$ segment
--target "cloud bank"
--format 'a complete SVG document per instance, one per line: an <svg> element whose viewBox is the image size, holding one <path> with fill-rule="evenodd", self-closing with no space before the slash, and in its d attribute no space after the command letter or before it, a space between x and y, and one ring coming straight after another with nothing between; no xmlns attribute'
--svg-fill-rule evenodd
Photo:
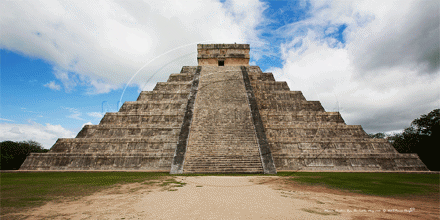
<svg viewBox="0 0 440 220"><path fill-rule="evenodd" d="M233 0L221 1L181 1L175 0L153 1L121 1L117 0L101 1L5 1L0 8L0 48L45 60L53 66L53 73L57 80L43 85L53 90L73 91L80 85L88 86L87 94L105 93L122 88L127 84L145 90L151 90L157 81L165 81L170 73L178 72L183 65L196 65L196 43L251 43L251 55L256 65L261 65L265 55L281 61L281 66L265 69L273 72L277 80L286 80L292 90L302 90L307 100L320 100L327 111L340 111L348 124L361 124L367 132L384 132L402 129L408 126L412 120L440 106L439 39L439 1L325 1L321 0L301 1L293 8L274 11L277 17L269 17L266 10L271 2ZM294 10L298 17L294 19L284 17L283 25L275 29L270 28L285 15L286 10ZM69 118L85 121L79 112L71 107ZM98 113L87 113L91 117L99 117Z"/></svg>
<svg viewBox="0 0 440 220"><path fill-rule="evenodd" d="M64 128L60 125L54 125L47 123L44 125L32 121L28 124L0 123L0 140L3 141L9 140L12 141L21 141L32 140L36 141L41 144L44 148L49 149L51 148L58 138L71 138L75 137L75 133Z"/></svg>
<svg viewBox="0 0 440 220"><path fill-rule="evenodd" d="M105 93L122 87L127 83L141 87L153 75L152 82L165 79L171 71L179 71L183 65L196 65L196 43L246 42L246 40L256 38L258 34L255 28L262 19L263 3L252 0L247 1L229 0L224 2L203 0L183 1L174 0L154 1L121 1L117 0L103 1L39 1L5 1L0 8L1 24L0 47L12 51L29 56L42 59L53 65L53 73L62 84L65 91L72 92L78 84L90 86L88 93ZM57 90L56 84L51 82L46 87ZM146 64L148 64L136 77L132 78L135 73Z"/></svg>
<svg viewBox="0 0 440 220"><path fill-rule="evenodd" d="M292 90L302 90L308 100L320 100L327 111L340 111L348 124L362 124L368 132L385 132L406 128L412 120L440 106L439 41L439 3L435 1L366 1L356 2L340 1L334 2L312 1L311 17L301 21L284 26L276 31L289 36L280 48L284 64L282 68L271 68L277 79L287 81ZM342 42L329 34L337 32L341 26L345 26Z"/></svg>

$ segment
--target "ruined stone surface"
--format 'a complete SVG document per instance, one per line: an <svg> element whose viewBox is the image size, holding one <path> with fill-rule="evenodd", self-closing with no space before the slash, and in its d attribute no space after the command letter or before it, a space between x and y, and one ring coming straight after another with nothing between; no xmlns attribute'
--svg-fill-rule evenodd
<svg viewBox="0 0 440 220"><path fill-rule="evenodd" d="M263 169L265 174L276 174L276 170L275 166L269 145L267 139L264 127L259 111L255 96L253 92L252 86L250 82L249 75L246 68L243 66L241 66L242 73L247 95L252 117L252 119L257 138Z"/></svg>
<svg viewBox="0 0 440 220"><path fill-rule="evenodd" d="M198 46L198 67L183 67L180 73L170 75L167 82L159 82L152 91L142 91L136 101L125 102L118 112L106 113L99 125L86 125L78 134L76 138L60 138L48 153L33 153L25 161L20 169L25 170L125 170L168 171L172 173L273 173L280 171L316 170L321 171L426 171L427 169L416 154L400 154L386 140L369 138L360 125L346 125L339 112L326 112L319 101L308 101L300 91L291 91L286 82L275 81L272 73L263 73L258 66L249 66L249 44L204 44ZM220 60L224 66L218 66Z"/></svg>
<svg viewBox="0 0 440 220"><path fill-rule="evenodd" d="M198 92L195 102L194 113L194 117L191 126L183 170L184 173L215 173L230 172L251 173L255 172L262 173L263 169L256 132L252 119L252 115L247 96L241 68L232 66L216 67L204 66L201 71Z"/></svg>
<svg viewBox="0 0 440 220"><path fill-rule="evenodd" d="M188 98L187 104L178 140L178 144L177 144L172 163L170 174L179 174L183 173L183 165L185 154L186 154L189 132L193 117L193 112L196 98L198 90L201 68L202 67L198 66L193 78L190 94Z"/></svg>
<svg viewBox="0 0 440 220"><path fill-rule="evenodd" d="M135 102L125 102L117 113L106 113L99 125L86 125L78 134L76 138L69 139L63 138L58 140L48 153L41 154L35 153L28 157L20 169L29 170L146 170L169 171L178 140L192 81L196 67L183 67L180 74L171 74L167 82L161 82L157 84L153 91L143 91Z"/></svg>
<svg viewBox="0 0 440 220"><path fill-rule="evenodd" d="M278 171L284 170L295 171L304 170L361 171L414 171L427 170L426 166L421 161L416 154L399 154L386 140L369 138L360 125L346 125L340 114L336 112L326 112L319 101L307 101L300 91L291 91L285 82L277 82L271 73L263 73L258 66L245 67L248 71L257 101L271 151Z"/></svg>
<svg viewBox="0 0 440 220"><path fill-rule="evenodd" d="M198 44L197 48L198 52L198 56L197 57L199 66L219 66L219 61L223 61L225 66L248 66L250 57L249 52L250 49L249 44Z"/></svg>

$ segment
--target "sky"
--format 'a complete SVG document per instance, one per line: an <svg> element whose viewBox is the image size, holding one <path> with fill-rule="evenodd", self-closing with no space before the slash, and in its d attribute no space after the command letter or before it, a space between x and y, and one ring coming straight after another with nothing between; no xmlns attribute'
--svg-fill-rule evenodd
<svg viewBox="0 0 440 220"><path fill-rule="evenodd" d="M85 124L98 124L106 112L116 112L123 102L136 100L141 90L152 90L157 82L166 81L170 74L180 72L181 66L197 66L197 44L220 43L250 43L251 65L258 65L265 72L272 72L277 81L286 81L292 91L302 91L307 100L319 100L327 112L339 111L348 125L361 125L367 133L388 132L398 132L409 126L412 120L440 107L439 16L439 0L388 0L348 1L302 0L298 1L218 0L183 1L175 0L150 1L144 0L68 1L46 0L5 0L0 3L0 141L8 140L17 141L33 140L41 143L44 148L50 149L57 139L75 137Z"/></svg>

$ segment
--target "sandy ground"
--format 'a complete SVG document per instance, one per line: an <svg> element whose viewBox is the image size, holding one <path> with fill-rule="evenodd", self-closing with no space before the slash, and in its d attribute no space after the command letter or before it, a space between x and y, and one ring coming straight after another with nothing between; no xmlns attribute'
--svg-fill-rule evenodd
<svg viewBox="0 0 440 220"><path fill-rule="evenodd" d="M175 177L176 181L188 183L182 187L176 185L160 186L160 183L154 184L145 184L139 183L123 185L74 200L51 202L41 207L19 214L27 219L400 219L439 219L439 205L435 198L388 198L362 195L321 187L300 185L281 177L257 177L253 176L241 177L201 176L199 177Z"/></svg>

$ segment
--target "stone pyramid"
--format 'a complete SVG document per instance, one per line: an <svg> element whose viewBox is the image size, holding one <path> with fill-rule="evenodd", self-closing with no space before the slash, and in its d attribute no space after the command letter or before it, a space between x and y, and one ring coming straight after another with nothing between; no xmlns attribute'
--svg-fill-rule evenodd
<svg viewBox="0 0 440 220"><path fill-rule="evenodd" d="M339 112L326 112L319 101L307 101L300 91L290 91L286 82L275 81L272 73L263 73L258 66L249 66L249 44L198 44L198 66L184 66L179 74L171 74L167 82L159 82L152 91L143 91L135 102L125 102L118 112L105 114L99 125L86 125L75 138L60 138L48 153L33 153L26 160L20 169L25 170L130 170L161 171L173 173L262 173L271 174L281 171L315 170L322 171L421 171L428 170L416 154L400 154L384 139L370 139L360 125L346 125Z"/></svg>

